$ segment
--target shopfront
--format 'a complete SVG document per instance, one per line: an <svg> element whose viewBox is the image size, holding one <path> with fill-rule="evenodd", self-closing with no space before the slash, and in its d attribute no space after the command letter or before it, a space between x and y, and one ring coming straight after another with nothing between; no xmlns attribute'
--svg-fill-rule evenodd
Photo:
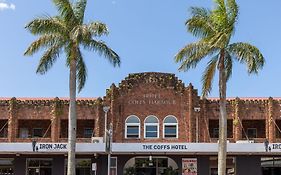
<svg viewBox="0 0 281 175"><path fill-rule="evenodd" d="M187 175L191 172L195 174L217 175L217 143L112 143L112 149L110 171L112 175L127 175L133 173L139 175L157 175L178 174ZM67 161L67 143L36 143L37 148L34 152L32 143L0 143L0 175L62 175L66 173ZM268 152L263 143L228 143L228 149L227 170L226 175L244 175L246 171L248 175L276 175L280 174L281 166L281 158L277 156L281 153L281 147L275 145L281 145L276 143L267 145L271 148ZM76 170L76 175L107 175L107 160L108 156L105 151L105 143L77 143Z"/></svg>
<svg viewBox="0 0 281 175"><path fill-rule="evenodd" d="M138 174L144 174L159 175L169 172L167 171L173 172L171 171L178 172L178 166L176 162L172 159L168 157L164 156L153 156L149 155L151 156L137 156L132 158L127 161L123 169L123 171L125 175L133 173Z"/></svg>
<svg viewBox="0 0 281 175"><path fill-rule="evenodd" d="M0 175L14 175L14 169L13 167L14 163L14 159L1 159L0 157Z"/></svg>

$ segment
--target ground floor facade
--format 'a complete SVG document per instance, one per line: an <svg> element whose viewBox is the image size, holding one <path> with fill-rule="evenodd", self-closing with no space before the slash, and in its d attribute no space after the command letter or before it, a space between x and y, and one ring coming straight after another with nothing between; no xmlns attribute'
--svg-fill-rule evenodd
<svg viewBox="0 0 281 175"><path fill-rule="evenodd" d="M107 175L108 169L111 175L203 175L217 175L217 143L112 143L110 155L106 151L105 143L78 143L76 147L77 154L76 157L76 175ZM67 167L67 143L36 143L0 143L0 175L65 175ZM266 144L262 143L228 143L228 154L226 175L279 175L281 171L281 144L277 143L270 143Z"/></svg>
<svg viewBox="0 0 281 175"><path fill-rule="evenodd" d="M164 155L153 155L155 156L140 155L136 156L132 155L112 155L111 160L110 175L127 175L131 174L142 175L181 175L179 174L188 175L217 175L217 161L215 156L188 156L172 155L168 156ZM23 155L21 156L2 156L0 159L0 175L62 175L66 174L66 164L67 160L64 155L43 156L41 155ZM233 156L227 158L227 168L226 175L279 175L281 172L281 157L242 156ZM76 175L107 175L107 155L100 155L98 158L90 156L77 156L76 163Z"/></svg>

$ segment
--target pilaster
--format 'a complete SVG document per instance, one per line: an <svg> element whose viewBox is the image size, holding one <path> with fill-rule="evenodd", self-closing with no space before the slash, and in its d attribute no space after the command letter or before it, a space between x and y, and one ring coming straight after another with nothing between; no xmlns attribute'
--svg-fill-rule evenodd
<svg viewBox="0 0 281 175"><path fill-rule="evenodd" d="M57 97L56 97L53 102L52 106L51 117L51 138L52 142L58 142L59 140L61 127L60 122L61 124L60 120L60 116L62 113L62 109L61 109L62 107L60 103L60 99Z"/></svg>
<svg viewBox="0 0 281 175"><path fill-rule="evenodd" d="M13 97L13 98L9 100L9 109L8 126L8 142L15 142L16 136L17 138L18 126L18 122L16 114L17 112L17 101L15 97Z"/></svg>
<svg viewBox="0 0 281 175"><path fill-rule="evenodd" d="M209 126L207 110L207 100L208 99L204 98L202 100L202 107L201 111L202 111L200 114L200 120L201 126L200 124L200 129L201 133L200 131L201 137L200 142L210 142Z"/></svg>
<svg viewBox="0 0 281 175"><path fill-rule="evenodd" d="M235 110L234 108L235 113L234 111L233 125L233 129L234 133L233 132L233 137L235 141L243 139L242 138L242 128L241 123L242 125L242 120L240 114L240 103L241 103L239 98L237 97L235 100L234 106Z"/></svg>
<svg viewBox="0 0 281 175"><path fill-rule="evenodd" d="M276 139L275 124L275 119L273 114L273 110L274 106L273 99L271 96L268 100L268 119L267 117L266 122L268 126L268 132L265 132L269 134L268 135L267 137L269 142L274 143Z"/></svg>
<svg viewBox="0 0 281 175"><path fill-rule="evenodd" d="M95 137L102 137L103 131L102 129L104 125L102 122L103 122L104 115L102 107L102 99L100 98L99 97L96 101L95 105L96 111L97 117L96 115L95 125L94 129Z"/></svg>
<svg viewBox="0 0 281 175"><path fill-rule="evenodd" d="M195 126L196 126L194 114L194 110L193 93L193 88L192 84L189 84L188 89L188 97L189 105L188 110L189 108L188 119L188 129L189 137L188 141L191 142L195 142Z"/></svg>

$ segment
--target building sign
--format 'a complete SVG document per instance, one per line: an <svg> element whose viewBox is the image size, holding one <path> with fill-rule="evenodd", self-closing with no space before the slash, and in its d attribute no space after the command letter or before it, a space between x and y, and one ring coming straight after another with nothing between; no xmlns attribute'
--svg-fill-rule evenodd
<svg viewBox="0 0 281 175"><path fill-rule="evenodd" d="M265 148L267 152L281 152L281 143L271 143L273 144L269 144L268 147L268 148ZM266 147L266 145L264 146Z"/></svg>
<svg viewBox="0 0 281 175"><path fill-rule="evenodd" d="M197 175L197 158L183 158L182 161L182 175Z"/></svg>
<svg viewBox="0 0 281 175"><path fill-rule="evenodd" d="M143 153L153 152L158 153L177 153L206 152L217 152L217 145L216 143L212 144L200 143L113 143L112 150L113 153L124 153L128 152Z"/></svg>
<svg viewBox="0 0 281 175"><path fill-rule="evenodd" d="M186 144L143 144L142 146L143 150L148 150L146 151L155 150L187 150L188 148Z"/></svg>
<svg viewBox="0 0 281 175"><path fill-rule="evenodd" d="M5 142L0 143L0 153L37 153L39 154L44 152L45 153L67 153L68 149L68 143L48 143L38 142L32 141L34 142L24 143L9 143ZM105 151L105 144L103 143L76 143L76 153L104 153Z"/></svg>
<svg viewBox="0 0 281 175"><path fill-rule="evenodd" d="M145 153L143 154L152 153L178 154L187 155L193 155L194 153L215 154L218 152L218 143L112 143L112 153L118 154L119 153ZM44 143L40 142L18 143L0 142L0 153L4 154L11 153L43 153L41 152L50 153L66 153L68 149L68 143ZM236 154L247 154L251 153L253 155L257 154L259 155L262 153L268 155L277 153L281 153L281 143L268 143L268 145L264 143L227 143L227 153ZM76 153L105 153L105 143L76 143Z"/></svg>
<svg viewBox="0 0 281 175"><path fill-rule="evenodd" d="M175 105L176 103L177 102L173 99L164 97L160 94L158 93L150 93L146 94L143 94L143 96L133 99L129 100L128 103L130 105Z"/></svg>
<svg viewBox="0 0 281 175"><path fill-rule="evenodd" d="M34 140L32 143L32 148L33 152L49 151L59 151L57 152L63 151L67 151L67 144L65 143L36 143Z"/></svg>

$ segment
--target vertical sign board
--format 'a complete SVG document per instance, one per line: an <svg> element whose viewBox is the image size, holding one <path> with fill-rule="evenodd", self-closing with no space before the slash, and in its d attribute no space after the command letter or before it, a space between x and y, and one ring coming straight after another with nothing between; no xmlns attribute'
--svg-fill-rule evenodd
<svg viewBox="0 0 281 175"><path fill-rule="evenodd" d="M182 175L197 175L197 158L183 158L182 161Z"/></svg>
<svg viewBox="0 0 281 175"><path fill-rule="evenodd" d="M93 175L96 175L97 168L97 164L96 163L92 163L92 169Z"/></svg>

